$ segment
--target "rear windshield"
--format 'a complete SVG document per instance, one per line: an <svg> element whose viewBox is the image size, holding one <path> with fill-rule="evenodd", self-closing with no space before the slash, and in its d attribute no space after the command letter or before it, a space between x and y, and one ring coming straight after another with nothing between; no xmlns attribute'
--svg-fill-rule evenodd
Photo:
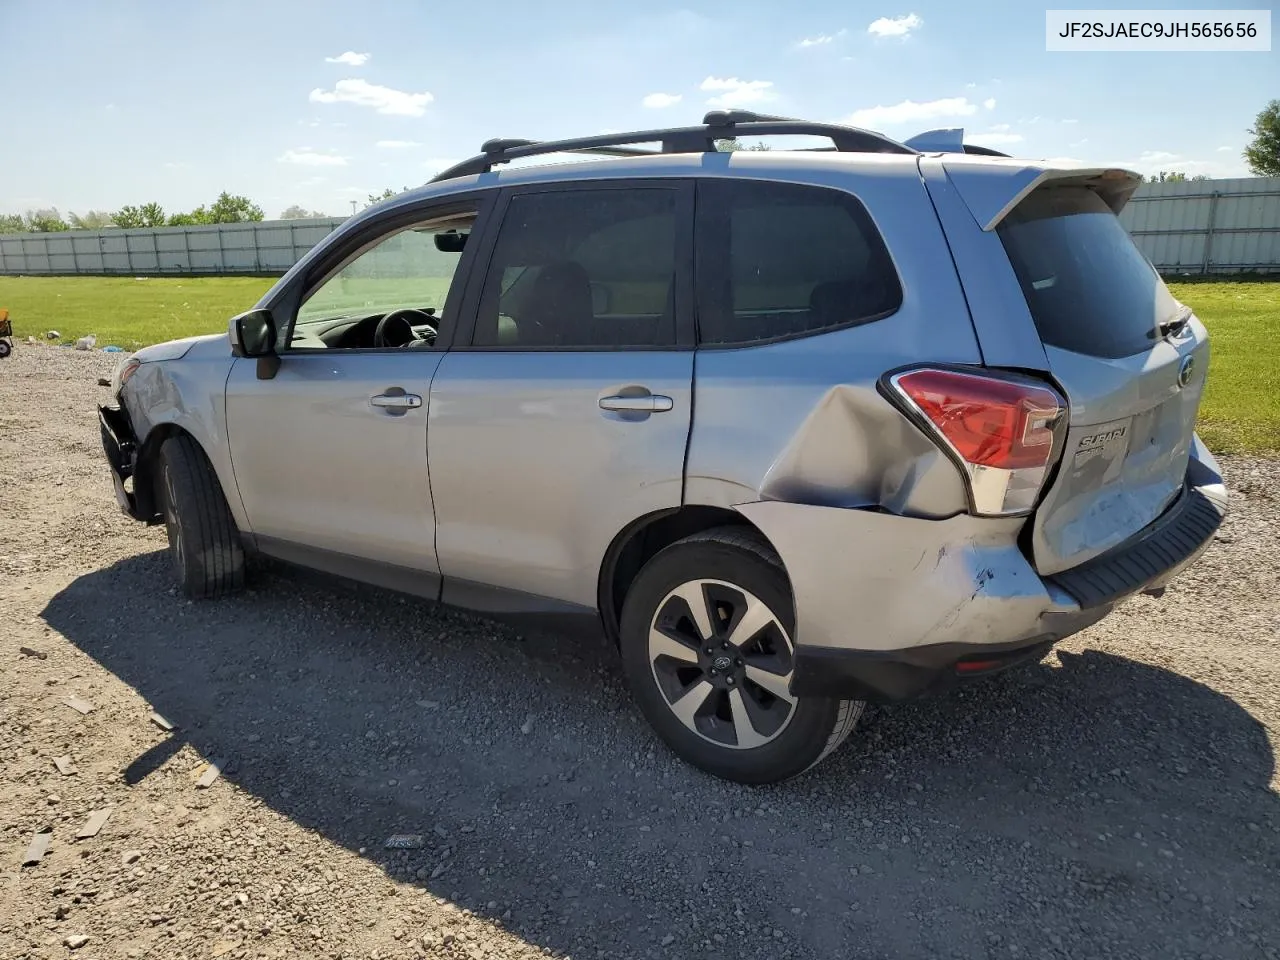
<svg viewBox="0 0 1280 960"><path fill-rule="evenodd" d="M1180 306L1105 202L1094 191L1081 187L1052 187L1034 191L996 228L1020 283L1043 343L1086 355L1113 358L1148 351L1159 337L1159 323L1177 318Z"/></svg>

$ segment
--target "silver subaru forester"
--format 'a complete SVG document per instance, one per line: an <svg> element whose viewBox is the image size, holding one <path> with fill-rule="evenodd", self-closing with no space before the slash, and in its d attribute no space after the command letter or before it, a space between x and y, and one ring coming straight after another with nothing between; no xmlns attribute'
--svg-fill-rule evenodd
<svg viewBox="0 0 1280 960"><path fill-rule="evenodd" d="M853 730L866 701L901 699L1037 658L1138 591L1156 593L1209 545L1227 502L1218 466L1193 430L1209 357L1206 329L1169 291L1116 219L1140 178L1120 169L1065 169L965 145L955 131L934 131L903 143L856 128L723 111L698 125L550 142L499 139L428 184L357 214L310 252L224 334L162 344L137 352L117 369L114 403L99 410L104 446L122 508L138 521L166 524L177 579L189 597L216 597L241 587L251 551L492 615L600 629L614 642L640 710L676 754L716 776L757 784L795 776L822 760ZM826 137L825 149L720 150L733 137ZM512 160L561 153L607 154L612 158L497 169Z"/></svg>

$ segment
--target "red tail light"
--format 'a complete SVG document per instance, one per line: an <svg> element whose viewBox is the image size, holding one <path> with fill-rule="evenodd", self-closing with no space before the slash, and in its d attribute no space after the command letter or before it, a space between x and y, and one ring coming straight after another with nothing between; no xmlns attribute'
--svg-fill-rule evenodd
<svg viewBox="0 0 1280 960"><path fill-rule="evenodd" d="M898 374L889 379L895 393L921 416L936 438L952 451L964 467L975 512L992 515L1022 514L1033 508L1057 452L1057 430L1067 409L1065 400L1048 386L993 376L938 369L919 369Z"/></svg>

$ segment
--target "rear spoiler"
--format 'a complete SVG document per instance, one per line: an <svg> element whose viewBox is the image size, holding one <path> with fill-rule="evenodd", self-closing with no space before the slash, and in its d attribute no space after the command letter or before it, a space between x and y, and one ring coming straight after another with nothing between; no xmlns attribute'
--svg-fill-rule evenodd
<svg viewBox="0 0 1280 960"><path fill-rule="evenodd" d="M903 141L904 145L923 153L956 153L1003 157L1010 155L990 148L964 142L964 128L956 128L940 128L923 132Z"/></svg>
<svg viewBox="0 0 1280 960"><path fill-rule="evenodd" d="M1081 186L1094 190L1116 215L1122 210L1142 181L1138 172L1116 168L1050 168L1030 162L989 159L959 155L941 158L946 174L983 231L992 231L1033 191L1048 186Z"/></svg>

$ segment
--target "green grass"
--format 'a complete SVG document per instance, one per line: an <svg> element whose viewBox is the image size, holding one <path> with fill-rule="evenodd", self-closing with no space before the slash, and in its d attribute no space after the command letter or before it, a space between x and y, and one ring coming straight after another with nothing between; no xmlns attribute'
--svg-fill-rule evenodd
<svg viewBox="0 0 1280 960"><path fill-rule="evenodd" d="M1192 307L1211 333L1211 355L1206 392L1201 405L1199 430L1206 444L1217 453L1280 453L1280 279L1256 279L1241 282L1217 281L1169 282L1170 289L1177 298Z"/></svg>
<svg viewBox="0 0 1280 960"><path fill-rule="evenodd" d="M99 346L114 344L130 350L146 345L187 336L225 331L230 317L251 307L274 282L272 278L154 278L150 279L85 277L5 277L0 277L0 308L7 308L19 342L30 334L41 339L48 330L57 330L66 341L93 333Z"/></svg>
<svg viewBox="0 0 1280 960"><path fill-rule="evenodd" d="M222 331L231 316L251 307L273 282L268 278L158 278L152 279L106 278L0 277L0 307L8 307L18 340L56 328L67 340L94 332L100 345L115 344L128 349L183 336ZM1212 333L1212 350L1209 381L1201 412L1200 432L1213 451L1229 453L1280 453L1280 279L1171 281L1173 295L1193 307Z"/></svg>

